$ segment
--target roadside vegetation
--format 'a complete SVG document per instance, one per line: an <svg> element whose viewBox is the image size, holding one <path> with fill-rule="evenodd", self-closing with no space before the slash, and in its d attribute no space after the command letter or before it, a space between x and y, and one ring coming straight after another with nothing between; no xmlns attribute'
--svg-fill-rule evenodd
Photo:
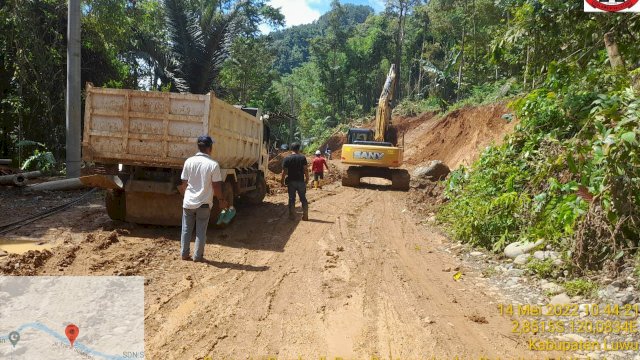
<svg viewBox="0 0 640 360"><path fill-rule="evenodd" d="M543 86L510 103L520 123L501 146L488 148L470 169L460 168L449 177L446 193L450 200L440 212L440 218L449 224L453 235L457 238L494 251L501 251L509 244L517 241L534 242L543 239L542 243L562 252L567 269L575 275L582 275L595 270L605 270L615 274L625 265L633 262L636 256L640 237L640 160L638 156L640 101L629 74L619 69L607 70L593 62L588 70L575 66L554 66ZM549 262L530 263L529 270L548 277L553 270Z"/></svg>

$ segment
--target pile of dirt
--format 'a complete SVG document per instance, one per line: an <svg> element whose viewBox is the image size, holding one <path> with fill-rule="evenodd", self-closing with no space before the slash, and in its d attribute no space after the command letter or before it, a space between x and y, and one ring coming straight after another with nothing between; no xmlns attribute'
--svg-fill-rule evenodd
<svg viewBox="0 0 640 360"><path fill-rule="evenodd" d="M282 165L284 158L291 152L285 151L287 152L281 152L274 156L270 158L268 165L268 172L265 178L269 192L271 195L280 193L284 192L284 188L280 186L280 181L282 170Z"/></svg>
<svg viewBox="0 0 640 360"><path fill-rule="evenodd" d="M320 147L321 150L324 151L328 148L331 152L331 159L340 159L341 152L342 146L346 141L346 134L340 133L340 132L335 134L328 138L326 142L323 143Z"/></svg>
<svg viewBox="0 0 640 360"><path fill-rule="evenodd" d="M414 212L423 216L428 219L432 217L435 221L435 214L442 205L447 201L444 195L445 186L443 181L430 181L426 180L419 183L419 185L413 184L408 197L407 198L408 205Z"/></svg>
<svg viewBox="0 0 640 360"><path fill-rule="evenodd" d="M487 145L501 143L505 135L513 130L516 121L508 122L501 116L509 112L504 103L493 104L474 107L466 107L452 112L443 117L436 117L426 118L417 126L409 130L405 138L406 147L404 155L407 165L417 165L433 160L441 160L453 170L463 164L467 166L474 162Z"/></svg>
<svg viewBox="0 0 640 360"><path fill-rule="evenodd" d="M269 191L267 192L272 195L278 194L286 192L286 188L282 187L280 183L280 174L277 174L270 172L267 175L266 180Z"/></svg>
<svg viewBox="0 0 640 360"><path fill-rule="evenodd" d="M273 195L287 192L287 188L280 185L280 183L282 168L282 163L285 155L289 153L284 154L280 154L270 161L269 169L274 168L278 168L280 172L276 173L271 171L270 170L266 176L266 180L269 190L269 194ZM323 183L328 184L341 180L340 168L338 166L339 162L339 158L337 158L332 155L332 160L327 160L330 171L328 173L325 169ZM306 157L309 167L313 161L313 156ZM310 180L309 187L313 187ZM310 172L311 179L313 181L313 176ZM274 165L270 165L273 161Z"/></svg>
<svg viewBox="0 0 640 360"><path fill-rule="evenodd" d="M285 156L289 154L289 152L282 152L274 156L269 159L268 167L269 171L276 174L280 174L282 171L282 162Z"/></svg>
<svg viewBox="0 0 640 360"><path fill-rule="evenodd" d="M51 251L47 250L40 251L36 250L31 250L23 254L10 254L2 265L0 265L0 272L5 275L28 276L36 275L38 271L53 254Z"/></svg>

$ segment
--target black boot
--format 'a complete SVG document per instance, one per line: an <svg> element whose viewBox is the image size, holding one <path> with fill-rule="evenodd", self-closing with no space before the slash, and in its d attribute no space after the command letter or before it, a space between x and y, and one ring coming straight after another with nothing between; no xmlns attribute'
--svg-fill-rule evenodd
<svg viewBox="0 0 640 360"><path fill-rule="evenodd" d="M290 220L295 220L295 205L290 205L288 209L288 215Z"/></svg>
<svg viewBox="0 0 640 360"><path fill-rule="evenodd" d="M303 206L303 213L302 220L307 221L309 220L308 215L308 204L307 206Z"/></svg>

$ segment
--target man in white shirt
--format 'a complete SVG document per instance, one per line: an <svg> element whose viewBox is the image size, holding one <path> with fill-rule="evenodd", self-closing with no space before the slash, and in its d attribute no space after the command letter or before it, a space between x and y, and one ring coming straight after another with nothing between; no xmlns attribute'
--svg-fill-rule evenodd
<svg viewBox="0 0 640 360"><path fill-rule="evenodd" d="M193 261L200 262L204 261L204 251L206 240L206 234L214 195L218 200L221 208L227 208L229 204L223 199L221 174L219 164L210 157L212 151L213 139L209 136L200 136L197 141L199 152L185 161L181 177L182 183L179 187L179 191L184 195L181 240L181 256L183 260L191 260L190 253L190 243L194 227L196 234L195 249Z"/></svg>

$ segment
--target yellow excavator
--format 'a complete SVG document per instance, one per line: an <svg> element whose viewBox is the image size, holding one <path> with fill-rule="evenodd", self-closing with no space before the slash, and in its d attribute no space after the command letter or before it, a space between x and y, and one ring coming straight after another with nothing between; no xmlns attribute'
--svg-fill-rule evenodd
<svg viewBox="0 0 640 360"><path fill-rule="evenodd" d="M393 97L396 79L395 65L392 64L387 77L379 100L375 118L375 130L356 128L349 129L346 143L342 146L341 159L342 164L350 165L342 176L342 186L359 187L361 177L368 177L384 178L392 181L392 189L403 190L409 190L410 177L408 171L404 169L399 169L403 162L403 147L398 145L398 138L396 129L391 124L391 101Z"/></svg>

